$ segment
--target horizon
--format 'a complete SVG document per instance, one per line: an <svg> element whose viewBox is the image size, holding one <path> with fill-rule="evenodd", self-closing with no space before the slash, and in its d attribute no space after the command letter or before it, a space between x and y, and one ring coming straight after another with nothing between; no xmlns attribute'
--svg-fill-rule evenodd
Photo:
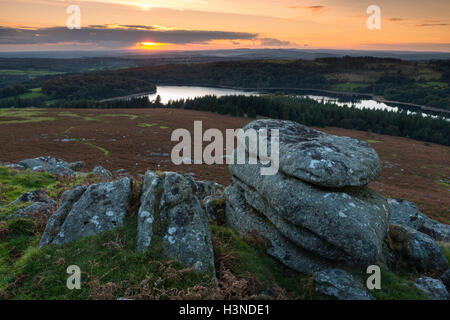
<svg viewBox="0 0 450 320"><path fill-rule="evenodd" d="M237 1L233 0L178 0L154 1L136 0L80 0L71 2L43 0L4 0L0 5L3 15L0 19L0 52L89 51L121 51L149 53L158 52L228 50L239 49L353 50L358 51L425 52L450 53L450 21L447 14L450 8L450 2L443 0L431 2L399 0L394 3L383 0L373 4L379 6L379 28L368 28L367 21L373 14L368 10L371 4L353 0L298 1L294 0ZM79 9L78 21L80 29L68 27L74 20ZM75 11L68 6L79 6Z"/></svg>

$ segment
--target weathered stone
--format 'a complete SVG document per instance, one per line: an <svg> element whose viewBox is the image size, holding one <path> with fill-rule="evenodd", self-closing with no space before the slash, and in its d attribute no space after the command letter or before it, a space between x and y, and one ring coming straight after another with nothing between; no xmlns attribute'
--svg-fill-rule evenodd
<svg viewBox="0 0 450 320"><path fill-rule="evenodd" d="M417 230L423 225L424 221L423 215L416 206L412 203L403 200L397 199L387 199L388 204L391 212L390 223L397 224L409 227Z"/></svg>
<svg viewBox="0 0 450 320"><path fill-rule="evenodd" d="M429 236L406 226L391 224L389 228L389 233L393 250L398 254L401 260L405 262L407 266L415 271L423 272L444 271L448 269L448 262L441 247Z"/></svg>
<svg viewBox="0 0 450 320"><path fill-rule="evenodd" d="M100 178L106 180L110 180L113 178L112 173L108 170L100 166L96 166L93 170L92 172Z"/></svg>
<svg viewBox="0 0 450 320"><path fill-rule="evenodd" d="M41 190L34 190L21 195L18 199L14 200L10 205L22 203L31 203L30 205L24 208L18 209L14 214L10 214L4 218L6 219L17 218L23 217L30 218L36 218L38 214L46 216L52 213L57 207L57 203Z"/></svg>
<svg viewBox="0 0 450 320"><path fill-rule="evenodd" d="M242 236L257 236L267 241L269 245L268 254L275 258L290 268L299 272L305 272L309 273L323 270L328 268L332 263L313 255L313 254L294 245L287 239L263 216L249 206L246 201L244 196L244 192L238 185L234 184L226 188L225 195L227 200L226 205L226 215L227 225L233 228Z"/></svg>
<svg viewBox="0 0 450 320"><path fill-rule="evenodd" d="M207 197L210 196L223 196L223 192L224 188L223 185L217 183L212 181L199 181L195 180L195 183L197 187L197 192L196 192L199 199L202 200ZM193 179L191 176L190 177Z"/></svg>
<svg viewBox="0 0 450 320"><path fill-rule="evenodd" d="M419 211L416 205L407 201L399 199L388 199L388 202L391 213L391 223L407 226L426 234L438 241L443 241L450 242L450 226L431 219Z"/></svg>
<svg viewBox="0 0 450 320"><path fill-rule="evenodd" d="M221 196L213 195L211 196L207 196L203 201L203 205L205 209L207 215L212 223L214 223L218 225L224 225L226 222L225 210L226 208L226 201L224 197L225 196Z"/></svg>
<svg viewBox="0 0 450 320"><path fill-rule="evenodd" d="M47 226L46 231L41 241L41 246L48 243L59 244L68 243L79 238L95 234L114 229L122 225L127 212L127 207L131 198L131 178L123 178L123 179L107 183L102 183L90 185L79 197L82 189L79 189L70 193L64 197L62 207L54 214L56 215L51 224ZM78 201L76 199L79 195Z"/></svg>
<svg viewBox="0 0 450 320"><path fill-rule="evenodd" d="M40 158L29 159L23 160L19 162L19 164L34 171L43 171L52 173L61 176L76 176L75 172L69 168L69 164L65 161L52 157L48 156L38 157Z"/></svg>
<svg viewBox="0 0 450 320"><path fill-rule="evenodd" d="M54 202L44 191L40 190L35 190L23 194L11 203L18 203L37 202Z"/></svg>
<svg viewBox="0 0 450 320"><path fill-rule="evenodd" d="M312 252L324 258L335 260L352 262L354 259L349 255L338 247L334 246L307 229L296 226L283 218L273 209L270 206L257 192L251 190L244 184L238 181L234 181L244 192L246 202L257 211L261 213L275 226L277 230L296 245Z"/></svg>
<svg viewBox="0 0 450 320"><path fill-rule="evenodd" d="M161 175L148 171L145 177L142 191L141 202L138 215L138 231L137 248L140 252L150 247L157 248L161 246L166 256L177 260L202 272L214 271L214 257L208 217L197 195L197 186L193 179L174 172L167 172Z"/></svg>
<svg viewBox="0 0 450 320"><path fill-rule="evenodd" d="M50 217L47 223L45 230L41 239L39 247L50 244L54 239L59 232L67 216L71 210L73 206L79 199L86 190L86 186L78 186L73 189L65 191L62 195L60 200L61 204L57 211Z"/></svg>
<svg viewBox="0 0 450 320"><path fill-rule="evenodd" d="M348 137L335 136L311 129L292 121L268 119L254 121L246 125L243 129L267 129L270 136L270 129L279 129L279 170L288 175L296 177L304 181L318 185L328 187L361 186L366 185L380 174L381 170L379 158L375 150L366 142ZM270 137L268 142L270 146Z"/></svg>
<svg viewBox="0 0 450 320"><path fill-rule="evenodd" d="M446 300L450 299L450 297L449 293L446 288L442 282L442 281L428 277L420 277L422 278L418 278L415 282L415 285L420 289L424 291L432 300Z"/></svg>
<svg viewBox="0 0 450 320"><path fill-rule="evenodd" d="M7 168L21 171L26 169L25 167L19 164L15 164L16 163L12 164L8 164L4 166L7 167Z"/></svg>
<svg viewBox="0 0 450 320"><path fill-rule="evenodd" d="M335 269L337 268L316 273L314 278L315 290L325 295L341 300L373 300L373 298L360 283L349 273L341 269Z"/></svg>
<svg viewBox="0 0 450 320"><path fill-rule="evenodd" d="M85 165L84 161L75 161L77 162L73 162L68 164L68 168L74 171L81 171L85 166Z"/></svg>
<svg viewBox="0 0 450 320"><path fill-rule="evenodd" d="M382 244L388 229L389 213L385 198L365 187L340 189L325 189L305 183L295 178L289 177L281 173L270 176L263 176L259 174L261 165L231 165L230 170L235 180L247 186L250 190L259 194L266 201L267 207L262 213L273 216L277 215L295 226L309 231L317 237L338 248L353 258L354 262L362 265L373 264L379 260L382 250ZM274 210L273 214L269 213L268 208Z"/></svg>
<svg viewBox="0 0 450 320"><path fill-rule="evenodd" d="M450 269L449 269L444 273L442 274L441 279L441 280L446 287L449 292L450 292Z"/></svg>

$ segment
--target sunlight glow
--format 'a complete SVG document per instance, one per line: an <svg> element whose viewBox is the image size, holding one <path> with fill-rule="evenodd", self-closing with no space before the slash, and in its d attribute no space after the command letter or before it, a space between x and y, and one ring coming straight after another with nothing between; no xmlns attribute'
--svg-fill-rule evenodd
<svg viewBox="0 0 450 320"><path fill-rule="evenodd" d="M169 44L162 43L158 43L149 41L143 41L135 44L135 47L132 49L150 50L160 50L164 48Z"/></svg>

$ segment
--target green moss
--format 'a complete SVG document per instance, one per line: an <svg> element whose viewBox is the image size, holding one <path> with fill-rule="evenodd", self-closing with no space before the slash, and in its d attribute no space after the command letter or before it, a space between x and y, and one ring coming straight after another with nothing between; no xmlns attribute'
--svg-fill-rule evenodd
<svg viewBox="0 0 450 320"><path fill-rule="evenodd" d="M57 177L49 173L35 172L28 169L24 171L13 170L5 167L0 167L0 187L1 193L0 204L4 203L8 203L14 200L24 193L53 185L58 182Z"/></svg>
<svg viewBox="0 0 450 320"><path fill-rule="evenodd" d="M381 273L381 289L379 290L376 289L369 292L378 300L421 300L428 299L428 296L421 290L416 287L412 281L408 280L403 277L400 277L390 272L382 270Z"/></svg>

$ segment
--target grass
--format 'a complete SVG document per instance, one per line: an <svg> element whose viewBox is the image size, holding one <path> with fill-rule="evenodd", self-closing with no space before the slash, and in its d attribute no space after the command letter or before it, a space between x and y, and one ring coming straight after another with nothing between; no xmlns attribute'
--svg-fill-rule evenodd
<svg viewBox="0 0 450 320"><path fill-rule="evenodd" d="M4 221L5 216L28 204L0 207L0 299L115 299L122 297L137 299L242 299L260 298L293 299L327 299L314 290L312 275L296 273L284 267L266 254L266 243L262 239L241 237L228 227L211 225L218 285L217 287L210 275L199 273L167 258L154 241L152 248L144 252L136 252L137 220L135 212L126 218L123 226L115 230L80 239L66 245L50 245L38 250L38 245L46 222L26 218L15 218ZM55 199L59 199L62 193L76 185L98 183L96 176L91 174L68 178L57 177L47 173L29 171L20 171L0 167L1 204L8 203L27 191L42 189ZM369 292L377 299L391 299L412 300L427 299L426 295L409 280L413 277L405 273L396 274L382 270L382 289ZM67 275L66 270L69 265L78 265L82 272L81 290L68 290L66 286ZM443 249L450 263L450 245L442 244ZM164 226L154 226L163 230Z"/></svg>
<svg viewBox="0 0 450 320"><path fill-rule="evenodd" d="M1 298L16 299L115 299L119 297L148 298L166 299L188 294L187 289L203 283L208 286L211 281L208 277L191 269L186 269L183 265L148 251L141 253L136 252L136 242L137 218L127 218L123 226L115 230L93 236L82 238L67 245L54 245L46 246L39 250L36 247L39 237L34 237L30 234L21 243L25 245L30 245L17 260L10 261L9 274L2 277L3 288L0 292ZM68 275L65 270L71 265L76 265L80 267L82 273L80 290L69 290L66 286Z"/></svg>
<svg viewBox="0 0 450 320"><path fill-rule="evenodd" d="M6 108L4 109L0 109L0 118L14 118L10 120L0 120L0 124L13 124L28 123L32 123L46 121L53 121L58 119L52 116L52 117L48 116L46 110L31 108L18 109L10 108Z"/></svg>
<svg viewBox="0 0 450 320"><path fill-rule="evenodd" d="M373 143L371 144L376 143L381 143L382 141L370 139L366 139L368 140L364 140L368 143Z"/></svg>
<svg viewBox="0 0 450 320"><path fill-rule="evenodd" d="M152 127L157 125L157 123L140 123L136 125L139 127Z"/></svg>
<svg viewBox="0 0 450 320"><path fill-rule="evenodd" d="M105 157L108 157L109 153L109 150L106 149L100 146L94 144L90 142L84 141L81 139L82 140L75 139L75 140L92 147L97 149L103 152Z"/></svg>
<svg viewBox="0 0 450 320"><path fill-rule="evenodd" d="M40 88L34 88L30 90L32 91L31 92L27 92L14 96L7 97L0 99L0 101L11 101L15 99L33 99L42 97L46 97L45 96L42 92L42 89Z"/></svg>
<svg viewBox="0 0 450 320"><path fill-rule="evenodd" d="M378 300L425 300L429 299L427 295L421 290L415 286L413 282L404 278L398 276L393 273L382 270L381 273L381 290L372 290L370 293Z"/></svg>
<svg viewBox="0 0 450 320"><path fill-rule="evenodd" d="M0 189L1 193L0 204L4 203L8 203L14 200L24 193L54 185L59 181L57 179L53 174L36 172L30 170L20 171L12 170L5 167L0 167Z"/></svg>
<svg viewBox="0 0 450 320"><path fill-rule="evenodd" d="M71 127L62 132L65 138L70 139L74 139L72 140L92 147L101 151L102 151L105 157L108 157L110 151L100 146L94 144L82 138L76 138L70 137L69 132L75 127Z"/></svg>
<svg viewBox="0 0 450 320"><path fill-rule="evenodd" d="M216 269L220 280L222 273L229 271L238 279L243 279L248 282L247 295L254 295L269 288L282 294L284 298L319 299L323 299L323 296L314 291L311 276L304 274L291 273L285 270L267 255L264 243L249 239L243 239L237 235L234 231L228 228L213 225L212 230L215 255ZM243 298L241 297L230 297L233 298Z"/></svg>
<svg viewBox="0 0 450 320"><path fill-rule="evenodd" d="M138 118L138 115L130 114L106 114L103 116L112 117L127 117L131 120L134 120Z"/></svg>
<svg viewBox="0 0 450 320"><path fill-rule="evenodd" d="M441 243L441 246L447 259L449 263L450 266L450 243L446 242L448 243Z"/></svg>
<svg viewBox="0 0 450 320"><path fill-rule="evenodd" d="M65 72L61 72L48 70L42 70L30 69L26 70L14 69L0 69L0 75L26 75L32 79L33 79L40 76L54 75L65 74Z"/></svg>
<svg viewBox="0 0 450 320"><path fill-rule="evenodd" d="M17 96L15 97L22 99L32 99L41 97L45 97L46 96L42 93L42 89L40 88L35 88L31 89L31 92L24 93Z"/></svg>

